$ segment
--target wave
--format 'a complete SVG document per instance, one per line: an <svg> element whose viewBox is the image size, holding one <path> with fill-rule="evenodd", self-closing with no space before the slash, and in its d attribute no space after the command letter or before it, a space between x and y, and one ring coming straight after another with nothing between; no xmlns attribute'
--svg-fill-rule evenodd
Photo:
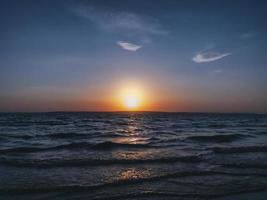
<svg viewBox="0 0 267 200"><path fill-rule="evenodd" d="M7 127L5 126L16 127L32 126L34 125L49 126L66 125L68 124L62 121L12 121L10 122L0 122L0 126Z"/></svg>
<svg viewBox="0 0 267 200"><path fill-rule="evenodd" d="M27 146L23 147L19 147L3 149L0 150L0 153L27 153L43 151L57 150L64 149L71 149L84 147L88 146L88 143L84 142L80 142L76 143L72 143L55 146L49 147L31 147Z"/></svg>
<svg viewBox="0 0 267 200"><path fill-rule="evenodd" d="M258 131L254 134L259 135L267 135L267 131Z"/></svg>
<svg viewBox="0 0 267 200"><path fill-rule="evenodd" d="M48 187L43 187L37 188L39 187L27 188L18 188L10 189L0 188L0 194L7 193L34 193L45 192L66 191L79 191L79 190L83 191L83 190L87 191L91 189L101 189L112 186L131 184L141 183L145 182L158 181L165 179L177 177L198 176L203 176L220 174L222 174L218 172L206 171L201 171L195 170L197 171L183 171L152 176L140 178L134 178L136 177L125 179L114 179L114 180L110 182L106 182L93 185L72 185Z"/></svg>
<svg viewBox="0 0 267 200"><path fill-rule="evenodd" d="M78 142L69 143L56 146L48 147L31 147L27 146L23 147L19 147L3 149L0 149L0 153L26 153L44 151L61 150L64 149L66 150L71 149L78 149L105 150L109 150L119 148L146 148L150 146L147 144L135 144L121 143L117 143L110 141L105 141L107 142L98 143Z"/></svg>
<svg viewBox="0 0 267 200"><path fill-rule="evenodd" d="M144 178L121 179L117 180L116 179L110 182L105 182L92 185L65 185L47 186L27 188L0 188L0 194L3 195L8 194L6 195L14 194L18 195L23 194L36 194L52 192L82 192L99 191L112 189L114 187L119 187L129 185L139 184L141 183L159 181L170 178L174 178L192 176L199 176L222 175L231 175L231 174L209 171L184 171L180 172L174 173L159 175L161 176L152 176ZM194 192L190 192L181 190L176 192L160 191L153 191L149 190L143 191L135 191L119 193L108 193L108 196L100 196L96 197L92 192L92 199L126 199L146 197L150 198L154 198L161 197L165 199L171 197L183 197L187 198L208 199L220 197L228 196L236 194L255 192L262 191L266 191L267 186L265 182L265 184L259 184L254 186L246 187L239 187L230 189L226 186L224 191L222 187L221 189L207 192L200 192L197 190ZM176 184L184 184L178 182Z"/></svg>
<svg viewBox="0 0 267 200"><path fill-rule="evenodd" d="M82 137L86 137L90 136L88 134L78 133L65 133L61 132L63 133L55 133L51 134L43 135L44 137L55 138L62 139L67 138Z"/></svg>
<svg viewBox="0 0 267 200"><path fill-rule="evenodd" d="M267 146L266 146L260 145L262 146L248 146L232 147L214 147L213 150L215 153L226 153L224 154L231 153L240 153L257 152L267 152Z"/></svg>
<svg viewBox="0 0 267 200"><path fill-rule="evenodd" d="M231 163L227 164L221 164L225 167L236 168L244 169L251 168L266 169L267 169L267 163L255 163L257 164L251 163Z"/></svg>
<svg viewBox="0 0 267 200"><path fill-rule="evenodd" d="M218 142L216 143L231 142L245 137L249 137L247 135L237 134L229 134L227 135L210 135L194 136L190 136L186 138L186 139L198 141L209 142Z"/></svg>
<svg viewBox="0 0 267 200"><path fill-rule="evenodd" d="M229 125L223 124L210 124L206 126L209 128L224 128L229 127Z"/></svg>
<svg viewBox="0 0 267 200"><path fill-rule="evenodd" d="M55 126L61 125L65 125L69 124L63 121L54 121L50 120L52 121L36 121L32 123L32 125L36 125L49 126Z"/></svg>
<svg viewBox="0 0 267 200"><path fill-rule="evenodd" d="M30 139L36 137L34 135L28 134L22 134L24 135L20 134L12 134L2 133L0 137L8 139L6 138L11 138L26 139Z"/></svg>
<svg viewBox="0 0 267 200"><path fill-rule="evenodd" d="M121 137L125 135L117 133L112 133L104 134L100 132L91 132L85 133L69 132L63 133L65 132L57 132L59 133L43 134L36 135L24 134L4 134L0 135L3 137L12 138L26 139L37 138L46 138L44 137L55 139L62 139L81 138L85 138L89 137L92 138L99 137L103 138L112 137Z"/></svg>
<svg viewBox="0 0 267 200"><path fill-rule="evenodd" d="M184 156L180 157L167 157L148 159L108 159L104 160L98 159L83 159L61 160L25 160L9 159L5 157L4 157L0 159L0 163L8 166L25 167L44 168L65 167L71 167L92 166L102 166L113 165L134 164L139 165L137 164L154 163L160 164L167 163L172 163L181 162L190 163L194 163L202 161L198 156Z"/></svg>
<svg viewBox="0 0 267 200"><path fill-rule="evenodd" d="M137 144L121 143L117 143L109 141L105 141L107 142L97 143L99 144L94 144L92 147L93 149L102 150L118 148L122 147L129 148L145 148L149 147L149 144Z"/></svg>

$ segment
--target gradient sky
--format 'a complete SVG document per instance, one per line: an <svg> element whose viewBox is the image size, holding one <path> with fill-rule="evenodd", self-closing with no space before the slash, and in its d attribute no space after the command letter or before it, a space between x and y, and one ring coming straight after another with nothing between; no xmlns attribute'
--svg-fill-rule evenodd
<svg viewBox="0 0 267 200"><path fill-rule="evenodd" d="M140 88L146 97L146 104L144 110L208 112L248 112L267 113L267 38L267 1L252 0L214 0L210 1L182 0L109 0L82 1L38 0L0 0L0 111L105 111L120 110L120 105L116 98L118 91L133 87Z"/></svg>

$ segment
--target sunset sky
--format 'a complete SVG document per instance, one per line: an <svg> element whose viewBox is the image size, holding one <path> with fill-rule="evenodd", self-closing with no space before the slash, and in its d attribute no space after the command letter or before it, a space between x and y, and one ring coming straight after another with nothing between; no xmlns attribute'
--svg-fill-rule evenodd
<svg viewBox="0 0 267 200"><path fill-rule="evenodd" d="M127 110L123 104L123 98L134 91L140 100L139 110L157 111L216 112L246 112L267 113L267 13L267 1L225 0L198 1L194 0L109 0L82 1L38 0L0 0L0 111L114 111Z"/></svg>

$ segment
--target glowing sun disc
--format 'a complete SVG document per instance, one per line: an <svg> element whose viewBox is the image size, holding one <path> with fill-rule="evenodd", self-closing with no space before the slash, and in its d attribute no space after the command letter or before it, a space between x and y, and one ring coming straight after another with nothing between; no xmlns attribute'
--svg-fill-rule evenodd
<svg viewBox="0 0 267 200"><path fill-rule="evenodd" d="M138 97L136 96L126 96L124 99L124 105L129 109L135 109L139 107L139 101L140 101Z"/></svg>

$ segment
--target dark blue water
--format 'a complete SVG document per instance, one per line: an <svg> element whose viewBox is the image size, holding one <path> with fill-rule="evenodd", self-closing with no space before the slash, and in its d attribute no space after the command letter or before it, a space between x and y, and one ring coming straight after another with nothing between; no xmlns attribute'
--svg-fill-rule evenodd
<svg viewBox="0 0 267 200"><path fill-rule="evenodd" d="M242 194L267 191L267 115L245 114L197 114L175 113L38 113L16 114L1 113L0 118L0 199L215 199L223 197L234 200L236 194Z"/></svg>

